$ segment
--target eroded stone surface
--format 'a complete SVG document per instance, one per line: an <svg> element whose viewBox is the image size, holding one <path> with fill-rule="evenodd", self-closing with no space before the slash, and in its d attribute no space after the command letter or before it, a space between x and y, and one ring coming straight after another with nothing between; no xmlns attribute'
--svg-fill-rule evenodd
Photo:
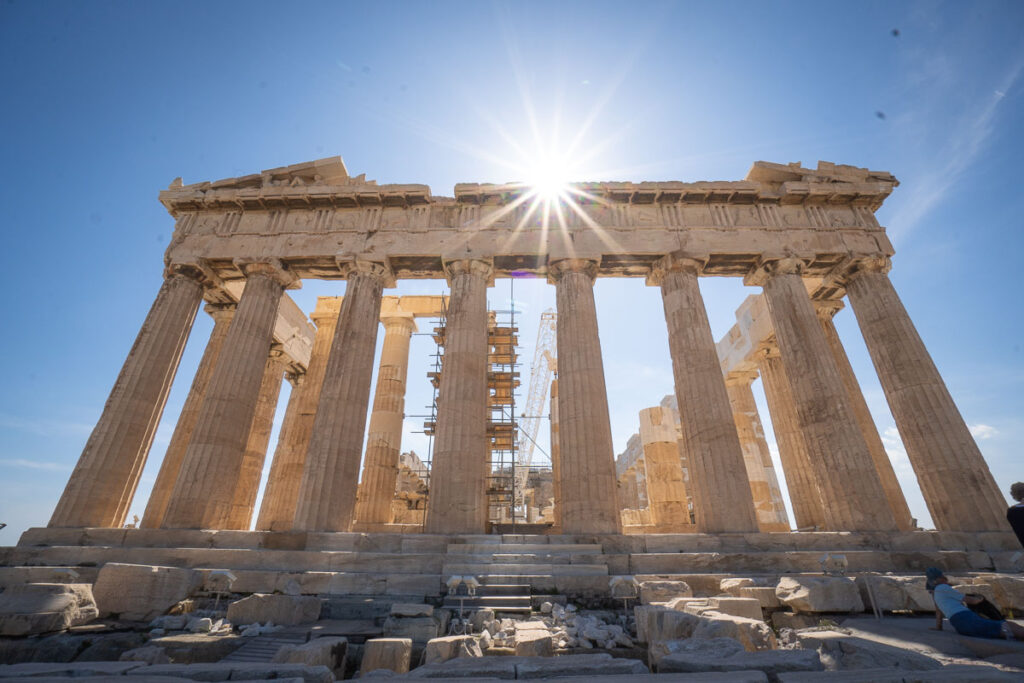
<svg viewBox="0 0 1024 683"><path fill-rule="evenodd" d="M149 621L163 614L180 601L189 597L200 586L201 576L193 570L174 567L111 563L107 563L101 569L92 590L101 616L118 615L123 619Z"/></svg>
<svg viewBox="0 0 1024 683"><path fill-rule="evenodd" d="M363 657L360 669L363 674L376 670L383 669L398 673L409 672L412 649L412 640L408 638L379 638L369 640L364 644Z"/></svg>
<svg viewBox="0 0 1024 683"><path fill-rule="evenodd" d="M73 626L88 623L99 615L89 584L22 584L8 587L0 596L0 636L23 636L63 630Z"/></svg>
<svg viewBox="0 0 1024 683"><path fill-rule="evenodd" d="M235 624L246 624L271 622L281 625L292 625L316 621L320 617L321 603L320 598L308 596L269 595L256 594L230 604L227 611L227 619Z"/></svg>
<svg viewBox="0 0 1024 683"><path fill-rule="evenodd" d="M838 577L787 576L782 578L776 587L776 595L783 604L797 612L809 613L826 612L862 612L865 608L858 589L853 579Z"/></svg>

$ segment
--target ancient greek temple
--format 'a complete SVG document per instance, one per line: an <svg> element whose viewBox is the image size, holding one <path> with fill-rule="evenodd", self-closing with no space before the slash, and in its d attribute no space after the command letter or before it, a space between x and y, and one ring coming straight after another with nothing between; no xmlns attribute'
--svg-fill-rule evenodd
<svg viewBox="0 0 1024 683"><path fill-rule="evenodd" d="M830 317L849 299L933 520L940 531L1003 530L1003 497L888 276L893 248L874 214L899 182L888 173L821 162L816 169L757 161L741 182L580 183L581 212L567 212L565 229L553 229L527 213L521 185L459 184L452 198L434 196L426 185L382 185L351 175L338 156L237 178L185 185L178 179L159 195L176 224L165 258L164 281L50 521L50 527L123 527L195 317L202 303L215 324L141 522L143 528L284 531L329 532L402 530L389 515L398 471L410 337L418 319L446 309L445 349L424 533L477 534L486 533L488 289L499 278L528 274L546 278L556 288L558 384L552 407L556 521L552 534L690 531L704 533L786 531L790 529L752 398L749 384L759 376L764 384L798 529L886 532L912 529L910 513ZM647 492L653 499L646 516L629 513L632 487L616 470L593 286L598 277L641 277L662 293L666 324L676 387L672 408L642 416ZM732 332L715 344L697 279L711 276L740 278L753 289ZM347 281L344 295L317 308L310 322L285 293L308 278ZM260 511L254 508L278 392L284 378L293 385ZM399 279L447 279L450 298L384 296ZM376 390L370 393L379 328L385 335Z"/></svg>

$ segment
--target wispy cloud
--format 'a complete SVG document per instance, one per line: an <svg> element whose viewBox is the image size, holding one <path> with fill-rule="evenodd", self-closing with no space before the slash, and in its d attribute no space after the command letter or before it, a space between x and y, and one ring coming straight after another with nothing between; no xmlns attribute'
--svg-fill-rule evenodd
<svg viewBox="0 0 1024 683"><path fill-rule="evenodd" d="M910 233L921 220L941 203L988 146L996 131L997 114L1002 100L1017 84L1024 69L1024 54L1012 64L987 97L980 98L965 109L954 124L943 123L943 143L931 160L930 167L918 174L918 181L903 197L903 202L890 221L895 235L903 237ZM927 120L933 117L933 107L924 103L921 110L905 119L904 124L908 127L927 125ZM950 88L963 87L962 83L952 82L953 65L945 63L941 69L942 75L938 82Z"/></svg>
<svg viewBox="0 0 1024 683"><path fill-rule="evenodd" d="M29 460L19 458L7 459L0 459L0 465L12 466L17 467L50 471L65 471L71 468L69 465L62 463Z"/></svg>
<svg viewBox="0 0 1024 683"><path fill-rule="evenodd" d="M0 412L0 428L20 431L42 436L67 435L88 435L92 429L92 425L44 418L24 417Z"/></svg>
<svg viewBox="0 0 1024 683"><path fill-rule="evenodd" d="M969 425L969 429L971 433L976 439L980 439L982 440L991 438L999 434L999 431L995 428L989 425L978 423L980 424Z"/></svg>

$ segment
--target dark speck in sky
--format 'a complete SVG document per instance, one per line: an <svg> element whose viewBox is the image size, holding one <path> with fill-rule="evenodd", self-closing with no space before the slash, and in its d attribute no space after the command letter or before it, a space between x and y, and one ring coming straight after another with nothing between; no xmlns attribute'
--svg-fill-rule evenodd
<svg viewBox="0 0 1024 683"><path fill-rule="evenodd" d="M876 111L875 114L879 119L884 120L886 119L886 115L884 112L880 111Z"/></svg>

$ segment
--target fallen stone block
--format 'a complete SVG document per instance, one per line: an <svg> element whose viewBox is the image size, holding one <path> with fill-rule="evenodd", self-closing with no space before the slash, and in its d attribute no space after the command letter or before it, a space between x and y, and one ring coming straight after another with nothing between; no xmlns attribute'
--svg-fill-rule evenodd
<svg viewBox="0 0 1024 683"><path fill-rule="evenodd" d="M741 589L745 587L752 587L756 585L755 579L749 578L734 577L721 580L719 586L721 592L726 593L735 597L741 597Z"/></svg>
<svg viewBox="0 0 1024 683"><path fill-rule="evenodd" d="M73 662L71 663L28 663L0 665L0 679L17 678L39 678L43 677L62 678L78 678L108 676L121 676L132 670L146 667L140 662Z"/></svg>
<svg viewBox="0 0 1024 683"><path fill-rule="evenodd" d="M144 678L148 680L153 677L166 676L203 681L235 681L297 678L307 683L333 683L335 679L333 673L325 666L309 666L298 664L291 664L256 662L252 663L236 662L221 662L198 664L166 664L140 667L129 670L127 674L130 678L124 682L128 683L133 678Z"/></svg>
<svg viewBox="0 0 1024 683"><path fill-rule="evenodd" d="M693 592L690 586L686 583L682 581L642 581L640 584L640 600L642 604L650 604L654 602L666 602L674 598L685 597L693 597Z"/></svg>
<svg viewBox="0 0 1024 683"><path fill-rule="evenodd" d="M809 576L782 577L776 588L776 595L781 602L795 612L804 613L839 612L864 612L864 605L856 584L852 579L841 577Z"/></svg>
<svg viewBox="0 0 1024 683"><path fill-rule="evenodd" d="M468 635L450 636L431 639L427 642L423 657L423 664L429 664L443 662L453 659L469 657L482 657L483 653L474 636Z"/></svg>
<svg viewBox="0 0 1024 683"><path fill-rule="evenodd" d="M166 612L179 602L191 596L201 585L203 575L195 570L172 567L114 563L107 563L100 569L96 582L93 586L93 593L101 618L114 615L127 620L150 621Z"/></svg>
<svg viewBox="0 0 1024 683"><path fill-rule="evenodd" d="M649 673L648 669L641 661L634 659L617 659L606 653L580 655L567 655L556 657L544 657L516 658L516 679L532 679L604 676L635 676Z"/></svg>
<svg viewBox="0 0 1024 683"><path fill-rule="evenodd" d="M383 636L394 638L411 638L414 642L424 644L430 640L436 638L442 632L438 620L433 617L388 617L383 623Z"/></svg>
<svg viewBox="0 0 1024 683"><path fill-rule="evenodd" d="M892 646L866 639L852 636L836 631L804 631L797 634L797 639L804 649L817 651L826 669L830 671L852 669L869 669L882 668L921 671L940 669L942 664L929 656L915 652L909 649Z"/></svg>
<svg viewBox="0 0 1024 683"><path fill-rule="evenodd" d="M493 610L487 609L483 609L475 612L470 616L470 623L474 632L479 633L485 629L485 624L494 621L495 616Z"/></svg>
<svg viewBox="0 0 1024 683"><path fill-rule="evenodd" d="M996 592L992 586L986 583L966 583L953 585L953 589L964 594L969 594L980 595L991 602L997 604L996 599ZM1002 609L1002 604L998 606Z"/></svg>
<svg viewBox="0 0 1024 683"><path fill-rule="evenodd" d="M86 584L42 583L11 585L0 596L0 636L24 636L64 630L73 626L88 623L99 615L90 586Z"/></svg>
<svg viewBox="0 0 1024 683"><path fill-rule="evenodd" d="M781 603L776 595L774 587L758 586L744 586L739 589L739 597L753 599L757 600L760 606L764 610L773 610L781 608Z"/></svg>
<svg viewBox="0 0 1024 683"><path fill-rule="evenodd" d="M211 636L204 634L178 634L149 639L148 645L160 647L165 650L173 662L181 664L198 663L211 663L219 661L242 646L247 639L236 635Z"/></svg>
<svg viewBox="0 0 1024 683"><path fill-rule="evenodd" d="M425 604L405 603L394 603L391 608L390 615L397 617L429 617L433 615L434 610L433 606Z"/></svg>
<svg viewBox="0 0 1024 683"><path fill-rule="evenodd" d="M758 620L763 619L763 615L760 601L754 598L744 597L713 597L708 599L708 609L714 611L725 614Z"/></svg>
<svg viewBox="0 0 1024 683"><path fill-rule="evenodd" d="M321 610L321 599L311 596L300 596L255 594L228 605L227 618L231 623L239 625L272 622L279 625L293 625L317 621Z"/></svg>
<svg viewBox="0 0 1024 683"><path fill-rule="evenodd" d="M119 661L126 662L140 662L148 665L165 664L172 663L164 649L156 646L146 646L129 650L120 655Z"/></svg>
<svg viewBox="0 0 1024 683"><path fill-rule="evenodd" d="M692 635L693 639L732 638L743 644L748 651L775 649L777 645L776 639L769 625L760 619L752 619L713 612L705 612L699 617L700 621L693 631Z"/></svg>
<svg viewBox="0 0 1024 683"><path fill-rule="evenodd" d="M764 672L771 681L784 672L819 672L825 670L816 651L810 650L776 650L753 652L743 652L722 658L706 654L695 648L693 652L671 654L662 658L658 665L658 674L673 673L696 673L758 670Z"/></svg>
<svg viewBox="0 0 1024 683"><path fill-rule="evenodd" d="M995 603L1003 610L1012 610L1016 615L1024 614L1024 578L1002 575L989 574L983 577L985 583L991 586L994 593Z"/></svg>
<svg viewBox="0 0 1024 683"><path fill-rule="evenodd" d="M479 658L460 658L424 665L413 670L401 678L426 679L457 679L470 678L511 680L516 678L516 662L518 658L512 657L481 657Z"/></svg>
<svg viewBox="0 0 1024 683"><path fill-rule="evenodd" d="M637 616L638 628L638 639L641 632L640 623L641 615L644 619L643 634L646 639L641 638L641 642L653 643L664 640L670 640L690 637L700 621L700 617L690 613L662 608L649 608Z"/></svg>
<svg viewBox="0 0 1024 683"><path fill-rule="evenodd" d="M904 670L880 669L850 670L829 672L826 679L831 683L974 683L1001 683L1020 682L1021 676L1019 672L1006 672L987 666L956 665L943 667L943 669L917 672ZM799 673L782 673L777 676L778 683L820 683L823 674L798 672Z"/></svg>
<svg viewBox="0 0 1024 683"><path fill-rule="evenodd" d="M546 630L529 630L521 631L517 630L515 634L515 653L517 656L544 657L548 657L552 655L553 651L553 641L551 633Z"/></svg>
<svg viewBox="0 0 1024 683"><path fill-rule="evenodd" d="M413 641L409 638L380 638L367 640L364 645L362 662L359 668L363 674L377 670L387 670L397 673L404 673L409 672Z"/></svg>
<svg viewBox="0 0 1024 683"><path fill-rule="evenodd" d="M874 598L874 604L880 611L887 612L902 610L921 612L934 612L934 602L925 587L925 577L901 577L867 574L856 577L855 581L863 602L867 606L872 605L872 594Z"/></svg>
<svg viewBox="0 0 1024 683"><path fill-rule="evenodd" d="M272 659L272 663L300 664L308 666L324 666L331 670L335 677L339 679L344 678L348 648L348 640L344 637L325 637L315 639L301 645L293 645L287 644L281 647Z"/></svg>
<svg viewBox="0 0 1024 683"><path fill-rule="evenodd" d="M648 659L652 669L658 670L658 665L665 656L677 654L689 654L695 652L699 652L711 657L720 658L726 658L746 651L744 645L736 639L723 637L719 638L696 640L691 638L687 639L662 641L651 645L648 651Z"/></svg>

